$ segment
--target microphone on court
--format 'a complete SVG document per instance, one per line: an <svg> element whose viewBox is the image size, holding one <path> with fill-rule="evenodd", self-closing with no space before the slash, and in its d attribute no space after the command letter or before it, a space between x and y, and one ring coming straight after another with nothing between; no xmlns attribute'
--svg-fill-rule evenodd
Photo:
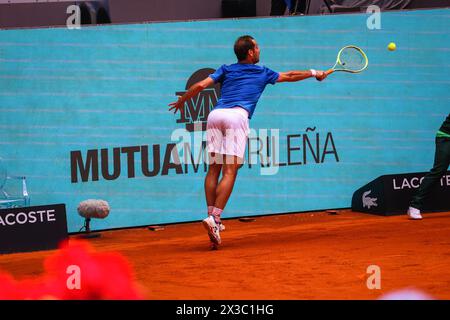
<svg viewBox="0 0 450 320"><path fill-rule="evenodd" d="M80 216L85 217L85 222L84 226L80 230L80 231L84 229L87 231L80 237L84 238L93 238L101 236L99 233L91 233L90 226L90 222L92 218L100 219L104 219L109 215L110 209L108 202L98 199L90 199L80 202L77 209Z"/></svg>

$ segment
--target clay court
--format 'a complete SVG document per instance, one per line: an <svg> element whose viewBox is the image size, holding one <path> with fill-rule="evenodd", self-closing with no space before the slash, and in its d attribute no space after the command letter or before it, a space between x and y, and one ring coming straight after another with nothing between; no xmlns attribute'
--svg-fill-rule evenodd
<svg viewBox="0 0 450 320"><path fill-rule="evenodd" d="M423 221L411 221L405 216L384 217L340 210L336 216L325 212L317 212L259 217L253 222L242 222L237 219L225 220L226 229L222 234L223 245L216 251L209 251L207 236L200 222L165 226L163 231L150 231L146 228L127 229L103 232L102 237L89 240L98 251L116 251L127 257L135 270L136 280L147 290L147 299L357 299L375 299L383 294L402 288L417 288L438 299L450 299L450 212L424 214ZM0 270L9 272L17 279L39 276L43 271L42 261L54 251L0 255ZM367 276L366 270L369 265L378 265L381 269L381 289L369 290L366 285Z"/></svg>

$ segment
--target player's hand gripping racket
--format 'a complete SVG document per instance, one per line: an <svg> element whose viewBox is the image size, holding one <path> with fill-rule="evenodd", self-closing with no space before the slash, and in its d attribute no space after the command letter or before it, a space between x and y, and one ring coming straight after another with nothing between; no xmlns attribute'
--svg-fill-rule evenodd
<svg viewBox="0 0 450 320"><path fill-rule="evenodd" d="M361 72L367 68L368 64L368 59L366 55L363 50L356 46L349 45L351 46L346 46L341 49L338 53L336 62L334 66L330 69L326 71L327 76L328 75L336 71L340 71L352 73L357 73Z"/></svg>

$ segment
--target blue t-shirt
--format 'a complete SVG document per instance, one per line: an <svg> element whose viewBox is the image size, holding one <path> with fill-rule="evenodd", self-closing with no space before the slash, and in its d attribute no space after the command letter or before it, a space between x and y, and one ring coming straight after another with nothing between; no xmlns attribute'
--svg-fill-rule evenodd
<svg viewBox="0 0 450 320"><path fill-rule="evenodd" d="M209 77L213 79L215 83L221 83L221 97L215 107L216 108L231 108L237 106L239 106L247 110L249 114L249 119L251 119L259 99L267 84L275 84L279 77L280 74L266 67L252 64L246 64L236 63L229 65L223 65L212 74Z"/></svg>

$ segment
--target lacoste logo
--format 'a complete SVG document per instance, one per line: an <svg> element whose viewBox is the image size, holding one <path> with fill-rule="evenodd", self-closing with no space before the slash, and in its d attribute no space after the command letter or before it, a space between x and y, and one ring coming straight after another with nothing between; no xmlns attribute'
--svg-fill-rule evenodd
<svg viewBox="0 0 450 320"><path fill-rule="evenodd" d="M370 207L372 206L376 207L378 206L376 202L377 200L377 198L372 198L367 196L371 193L371 190L370 190L363 193L362 198L363 208L367 206L368 209L372 208Z"/></svg>

